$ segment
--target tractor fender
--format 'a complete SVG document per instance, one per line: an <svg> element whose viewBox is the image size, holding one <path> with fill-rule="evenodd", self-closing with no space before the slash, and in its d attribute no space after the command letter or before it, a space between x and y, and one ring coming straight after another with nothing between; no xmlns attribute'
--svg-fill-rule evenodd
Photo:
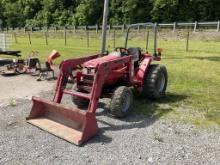
<svg viewBox="0 0 220 165"><path fill-rule="evenodd" d="M137 70L136 69L135 78L136 80L141 83L140 85L142 86L144 79L145 74L152 60L152 58L146 57L148 58L144 58L141 62Z"/></svg>

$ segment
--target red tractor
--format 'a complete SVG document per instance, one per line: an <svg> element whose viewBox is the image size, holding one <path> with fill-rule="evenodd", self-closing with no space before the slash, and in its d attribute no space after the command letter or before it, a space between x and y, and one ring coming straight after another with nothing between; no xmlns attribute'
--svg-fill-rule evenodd
<svg viewBox="0 0 220 165"><path fill-rule="evenodd" d="M60 72L57 83L54 99L51 101L35 97L33 97L33 107L27 121L32 124L72 143L79 145L86 141L97 133L98 129L96 118L96 111L99 100L102 97L109 97L111 100L109 111L113 116L121 118L126 116L129 112L131 108L133 100L133 89L137 94L150 99L156 99L164 97L167 85L167 72L165 66L157 64L152 64L153 61L161 61L161 50L157 51L156 49L157 37L157 25L150 23L132 25L128 28L126 38L125 47L116 48L112 53L100 54L80 58L65 60L60 65ZM140 48L127 48L128 36L130 29L139 26L153 26L154 32L154 51L152 55L148 53L141 53ZM71 95L74 103L78 106L78 109L61 104L62 96L65 94ZM66 86L70 77L74 79L75 83L72 90L67 90ZM83 107L87 107L87 111L80 109Z"/></svg>

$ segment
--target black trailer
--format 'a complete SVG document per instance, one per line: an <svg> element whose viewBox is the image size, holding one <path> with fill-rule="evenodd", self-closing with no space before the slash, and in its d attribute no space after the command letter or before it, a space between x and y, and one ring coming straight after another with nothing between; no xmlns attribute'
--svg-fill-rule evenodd
<svg viewBox="0 0 220 165"><path fill-rule="evenodd" d="M21 51L1 51L0 49L0 55L2 56L6 55L7 56L11 56L20 57L21 56L20 52L21 54ZM4 58L0 58L0 66L2 66L13 63L13 60L11 59Z"/></svg>

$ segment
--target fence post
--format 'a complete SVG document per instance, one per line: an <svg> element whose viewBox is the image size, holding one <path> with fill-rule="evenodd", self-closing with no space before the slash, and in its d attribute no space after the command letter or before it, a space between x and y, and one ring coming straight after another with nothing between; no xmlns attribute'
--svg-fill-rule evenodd
<svg viewBox="0 0 220 165"><path fill-rule="evenodd" d="M47 39L48 35L47 37L47 32L43 33L45 34L45 40L47 46L48 44L48 37Z"/></svg>
<svg viewBox="0 0 220 165"><path fill-rule="evenodd" d="M122 31L124 34L125 28L125 24L123 24L122 27Z"/></svg>
<svg viewBox="0 0 220 165"><path fill-rule="evenodd" d="M140 27L139 25L137 31L140 32Z"/></svg>
<svg viewBox="0 0 220 165"><path fill-rule="evenodd" d="M31 37L30 32L28 32L29 44L31 45L32 44L31 41Z"/></svg>
<svg viewBox="0 0 220 165"><path fill-rule="evenodd" d="M16 45L18 43L17 39L16 32L14 32L14 37Z"/></svg>
<svg viewBox="0 0 220 165"><path fill-rule="evenodd" d="M220 26L220 21L218 21L217 26L217 32L219 32Z"/></svg>
<svg viewBox="0 0 220 165"><path fill-rule="evenodd" d="M111 24L109 24L108 28L109 30L109 35L111 32Z"/></svg>
<svg viewBox="0 0 220 165"><path fill-rule="evenodd" d="M88 49L90 45L89 44L89 30L86 31L87 41L87 47Z"/></svg>
<svg viewBox="0 0 220 165"><path fill-rule="evenodd" d="M76 33L77 26L75 24L74 27L74 33Z"/></svg>
<svg viewBox="0 0 220 165"><path fill-rule="evenodd" d="M98 34L99 26L100 25L96 24L96 34Z"/></svg>
<svg viewBox="0 0 220 165"><path fill-rule="evenodd" d="M174 21L173 28L173 32L177 31L176 30L177 23L175 22Z"/></svg>
<svg viewBox="0 0 220 165"><path fill-rule="evenodd" d="M196 32L197 27L198 23L199 22L195 21L194 26L194 32Z"/></svg>
<svg viewBox="0 0 220 165"><path fill-rule="evenodd" d="M147 35L146 44L146 52L148 50L149 38L149 31L147 31Z"/></svg>
<svg viewBox="0 0 220 165"><path fill-rule="evenodd" d="M67 38L66 29L66 25L64 28L64 35L65 47L67 44Z"/></svg>
<svg viewBox="0 0 220 165"><path fill-rule="evenodd" d="M189 30L187 34L186 47L186 52L188 52L189 40Z"/></svg>
<svg viewBox="0 0 220 165"><path fill-rule="evenodd" d="M115 49L116 39L116 31L114 29L113 38L113 46Z"/></svg>

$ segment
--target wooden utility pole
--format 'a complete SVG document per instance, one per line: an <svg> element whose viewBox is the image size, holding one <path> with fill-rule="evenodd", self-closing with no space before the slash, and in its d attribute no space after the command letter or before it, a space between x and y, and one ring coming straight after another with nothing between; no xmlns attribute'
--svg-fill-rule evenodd
<svg viewBox="0 0 220 165"><path fill-rule="evenodd" d="M102 31L102 42L101 53L104 53L106 50L106 40L107 26L108 17L109 9L109 0L105 0L104 7L103 16Z"/></svg>

